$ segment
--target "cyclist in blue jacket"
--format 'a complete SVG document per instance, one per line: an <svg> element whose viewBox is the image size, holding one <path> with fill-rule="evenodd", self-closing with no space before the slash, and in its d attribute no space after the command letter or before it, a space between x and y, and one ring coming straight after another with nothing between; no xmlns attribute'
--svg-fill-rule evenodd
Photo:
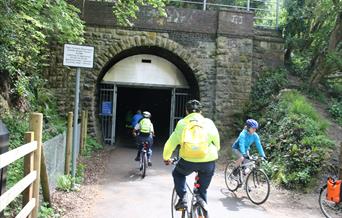
<svg viewBox="0 0 342 218"><path fill-rule="evenodd" d="M241 133L232 146L233 150L233 152L238 158L235 163L235 168L232 175L236 176L239 172L239 167L245 159L249 159L249 151L250 147L254 142L255 144L259 154L262 158L266 160L266 157L263 148L261 144L259 135L256 132L259 126L257 121L253 119L249 119L246 121L246 125Z"/></svg>

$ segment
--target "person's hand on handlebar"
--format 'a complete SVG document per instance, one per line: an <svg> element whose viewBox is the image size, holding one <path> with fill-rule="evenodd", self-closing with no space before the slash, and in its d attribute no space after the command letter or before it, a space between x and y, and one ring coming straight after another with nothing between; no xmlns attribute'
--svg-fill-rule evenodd
<svg viewBox="0 0 342 218"><path fill-rule="evenodd" d="M245 154L243 156L244 159L249 160L251 159L249 155Z"/></svg>
<svg viewBox="0 0 342 218"><path fill-rule="evenodd" d="M164 160L164 164L166 165L170 165L170 164L174 165L177 164L178 160L179 162L179 157L174 157L176 158L171 158L167 160Z"/></svg>
<svg viewBox="0 0 342 218"><path fill-rule="evenodd" d="M172 160L170 159L166 160L164 160L164 164L166 165L170 165L172 162Z"/></svg>

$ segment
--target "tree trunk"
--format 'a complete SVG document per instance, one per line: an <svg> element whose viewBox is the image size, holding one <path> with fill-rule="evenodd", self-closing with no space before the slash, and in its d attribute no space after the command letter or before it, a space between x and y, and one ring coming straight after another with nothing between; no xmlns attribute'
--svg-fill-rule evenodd
<svg viewBox="0 0 342 218"><path fill-rule="evenodd" d="M0 72L0 96L1 94L8 103L9 101L9 89L10 91L9 84L9 76L7 72Z"/></svg>
<svg viewBox="0 0 342 218"><path fill-rule="evenodd" d="M327 66L325 63L326 54L330 52L336 51L337 46L342 40L342 12L341 12L337 14L335 26L333 30L330 35L328 47L326 51L321 53L321 54L316 62L315 66L311 66L315 69L310 79L310 83L312 86L318 84L322 79L323 78L328 75L335 72L333 66Z"/></svg>

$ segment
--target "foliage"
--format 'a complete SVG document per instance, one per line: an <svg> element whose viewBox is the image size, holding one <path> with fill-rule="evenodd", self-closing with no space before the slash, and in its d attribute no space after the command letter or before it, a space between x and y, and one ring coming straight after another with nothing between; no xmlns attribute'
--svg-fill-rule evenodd
<svg viewBox="0 0 342 218"><path fill-rule="evenodd" d="M73 6L62 0L51 1L45 0L20 0L14 1L4 0L0 0L0 74L8 76L4 78L9 82L10 88L10 97L14 105L23 110L28 110L30 107L29 103L35 98L39 101L36 95L37 89L41 88L41 75L48 65L49 61L49 46L56 42L61 44L66 42L81 43L83 40L83 23L78 16L79 11Z"/></svg>
<svg viewBox="0 0 342 218"><path fill-rule="evenodd" d="M302 92L311 99L315 100L322 103L326 103L329 99L327 95L327 94L324 89L316 87L311 86L308 84L304 84L300 87L300 91Z"/></svg>
<svg viewBox="0 0 342 218"><path fill-rule="evenodd" d="M85 171L86 165L82 163L79 163L77 166L76 172L75 183L79 184L83 183L85 176Z"/></svg>
<svg viewBox="0 0 342 218"><path fill-rule="evenodd" d="M285 70L283 69L279 69L275 70L270 70L266 72L263 73L255 83L253 87L252 86L251 99L249 106L248 104L249 117L253 117L261 111L265 106L269 105L272 100L271 96L273 96L277 95L280 90L287 84L287 75Z"/></svg>
<svg viewBox="0 0 342 218"><path fill-rule="evenodd" d="M44 202L43 203L40 207L39 209L38 218L58 218L61 216L57 213L56 213L54 209L47 204L49 203Z"/></svg>
<svg viewBox="0 0 342 218"><path fill-rule="evenodd" d="M262 124L263 128L260 132L262 138L266 145L266 151L267 155L271 161L271 165L265 166L266 171L270 174L273 179L287 188L294 189L301 189L309 186L313 180L314 177L319 171L330 150L335 145L327 136L325 132L329 124L322 118L319 115L305 98L297 91L287 91L281 93L278 99L266 108L266 111L260 120Z"/></svg>
<svg viewBox="0 0 342 218"><path fill-rule="evenodd" d="M342 126L342 99L338 100L337 99L333 99L329 106L329 111L332 116L337 122L338 124Z"/></svg>
<svg viewBox="0 0 342 218"><path fill-rule="evenodd" d="M29 130L29 120L28 113L21 113L17 111L10 111L12 112L1 118L5 124L9 131L10 135L9 150L14 149L24 144L24 133ZM58 117L57 112L54 108L47 114L51 116L46 116L44 120L43 133L43 141L47 140L62 132L63 131L64 125L62 119ZM7 188L13 187L18 181L22 179L24 175L23 168L23 158L21 158L16 161L8 166L7 171L7 179L6 184ZM11 216L18 213L21 207L22 198L16 198L6 209L5 213Z"/></svg>
<svg viewBox="0 0 342 218"><path fill-rule="evenodd" d="M79 184L83 183L85 176L85 171L86 165L82 164L84 163L80 163L77 165L75 178L74 178L70 175L63 175L57 178L57 189L59 190L68 192L73 191L72 183Z"/></svg>
<svg viewBox="0 0 342 218"><path fill-rule="evenodd" d="M86 140L86 145L84 151L82 155L86 156L90 156L93 152L99 150L103 148L103 145L98 143L94 138L88 136Z"/></svg>
<svg viewBox="0 0 342 218"><path fill-rule="evenodd" d="M292 72L303 77L309 77L311 85L316 84L322 80L326 76L342 70L342 49L341 36L338 36L342 26L342 2L339 0L319 0L315 1L295 0L284 0L284 11L282 19L282 28L286 43L285 45L286 49L285 60Z"/></svg>
<svg viewBox="0 0 342 218"><path fill-rule="evenodd" d="M71 175L63 175L59 177L58 176L57 183L57 189L63 191L70 192L72 189L73 179Z"/></svg>
<svg viewBox="0 0 342 218"><path fill-rule="evenodd" d="M326 131L329 125L327 121L323 119L303 95L298 91L294 90L284 89L287 83L286 76L287 71L281 70L267 72L259 77L252 88L251 100L245 113L249 117L256 118L259 122L261 127L259 133L264 148L270 162L263 164L263 168L270 178L287 188L292 189L299 189L303 190L311 185L315 180L315 176L319 173L322 166L328 159L334 144L327 136Z"/></svg>
<svg viewBox="0 0 342 218"><path fill-rule="evenodd" d="M113 12L115 16L117 22L122 25L126 25L133 26L133 21L137 19L137 13L139 12L140 8L141 7L145 6L149 6L153 8L157 12L154 14L165 17L167 16L166 12L165 7L166 0L119 0L115 2L115 6L113 8Z"/></svg>

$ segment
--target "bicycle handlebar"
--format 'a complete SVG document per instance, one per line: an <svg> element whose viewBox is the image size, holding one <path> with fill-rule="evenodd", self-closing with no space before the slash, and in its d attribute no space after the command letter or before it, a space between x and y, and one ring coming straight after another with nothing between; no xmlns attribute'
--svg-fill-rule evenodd
<svg viewBox="0 0 342 218"><path fill-rule="evenodd" d="M171 164L173 165L177 164L180 159L179 157L176 157L171 159Z"/></svg>

